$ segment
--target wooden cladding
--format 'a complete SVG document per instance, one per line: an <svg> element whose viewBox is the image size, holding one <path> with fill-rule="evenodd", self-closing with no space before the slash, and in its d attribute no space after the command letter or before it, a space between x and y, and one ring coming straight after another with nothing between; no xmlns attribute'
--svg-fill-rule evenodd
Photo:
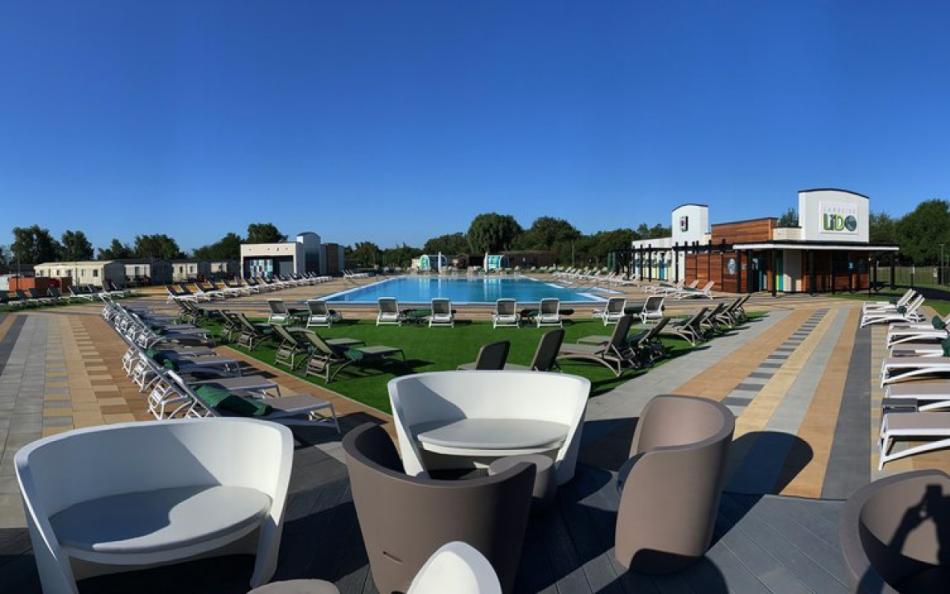
<svg viewBox="0 0 950 594"><path fill-rule="evenodd" d="M750 251L746 250L711 250L686 254L682 276L686 284L698 279L700 287L710 280L715 282L715 290L730 293L745 293L771 290L775 274L773 270L773 253L769 250ZM784 282L778 285L784 292L839 292L868 289L870 280L867 252L850 252L846 250L801 250L801 267L796 274L789 274L778 263L774 264L779 274L788 274Z"/></svg>
<svg viewBox="0 0 950 594"><path fill-rule="evenodd" d="M715 282L714 290L734 293L738 292L738 274L729 274L729 259L737 260L737 254L733 251L690 254L685 257L685 282L689 283L698 279L700 288L710 280Z"/></svg>
<svg viewBox="0 0 950 594"><path fill-rule="evenodd" d="M777 218L764 218L738 222L717 224L711 225L712 243L717 244L724 242L728 244L758 242L766 242L772 240L772 232L777 222Z"/></svg>

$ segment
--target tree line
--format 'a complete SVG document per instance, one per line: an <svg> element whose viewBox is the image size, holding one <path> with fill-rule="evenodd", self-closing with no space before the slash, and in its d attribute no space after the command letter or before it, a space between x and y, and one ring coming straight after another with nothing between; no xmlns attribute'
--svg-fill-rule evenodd
<svg viewBox="0 0 950 594"><path fill-rule="evenodd" d="M566 220L549 216L539 217L525 230L513 216L491 212L477 215L471 222L466 232L457 232L429 238L420 248L403 244L390 248L382 248L370 241L358 242L346 249L346 257L353 267L396 266L407 267L413 258L426 254L442 253L448 256L467 254L476 255L514 251L549 251L557 263L563 265L604 265L609 252L629 247L633 240L669 236L671 229L659 224L652 226L642 224L635 228L621 228L584 234Z"/></svg>
<svg viewBox="0 0 950 594"><path fill-rule="evenodd" d="M84 233L79 230L67 230L57 240L48 229L34 225L29 227L13 227L14 240L7 251L0 246L0 271L16 270L17 265L29 266L54 261L75 261L92 260L95 256L100 260L127 259L137 258L170 260L183 259L189 256L179 247L175 239L165 234L137 235L131 245L116 238L112 239L109 245L96 251ZM268 243L284 241L288 238L271 223L251 223L247 229L247 235L243 238L232 231L216 242L197 248L190 253L192 258L204 260L239 260L241 243Z"/></svg>
<svg viewBox="0 0 950 594"><path fill-rule="evenodd" d="M513 216L496 213L482 213L474 218L466 231L440 235L430 238L421 247L402 244L383 249L371 241L361 241L345 248L348 266L357 267L392 266L407 267L412 259L422 254L442 253L448 255L496 253L504 251L549 251L559 265L603 265L609 252L628 247L633 240L669 236L671 229L660 224L650 226L642 224L635 228L618 228L585 235L565 219L548 216L539 217L525 230ZM57 240L47 229L34 226L13 228L14 241L8 250L0 247L0 270L14 269L16 264L33 265L48 261L66 261L98 259L147 258L172 260L187 257L176 241L166 234L138 235L131 244L114 239L97 253L82 230L67 230ZM899 245L901 262L922 265L939 265L942 245L946 259L950 263L950 202L938 198L919 203L914 210L900 217L894 217L884 212L870 213L869 238L872 244ZM268 243L284 241L288 238L272 223L252 223L247 228L245 237L231 231L217 241L193 250L190 257L205 260L239 260L241 243ZM780 216L780 224L797 224L797 213L792 208Z"/></svg>

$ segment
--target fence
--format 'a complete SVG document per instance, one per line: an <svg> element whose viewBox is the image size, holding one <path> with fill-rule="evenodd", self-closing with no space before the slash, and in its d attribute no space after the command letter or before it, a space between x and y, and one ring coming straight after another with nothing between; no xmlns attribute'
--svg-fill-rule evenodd
<svg viewBox="0 0 950 594"><path fill-rule="evenodd" d="M898 286L919 287L931 287L950 288L950 266L941 267L935 266L895 266L894 271L894 284ZM890 266L883 264L879 266L877 275L878 285L890 286Z"/></svg>

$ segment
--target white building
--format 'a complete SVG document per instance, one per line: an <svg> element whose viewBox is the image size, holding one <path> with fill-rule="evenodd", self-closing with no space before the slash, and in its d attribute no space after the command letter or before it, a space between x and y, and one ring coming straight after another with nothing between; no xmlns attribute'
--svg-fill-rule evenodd
<svg viewBox="0 0 950 594"><path fill-rule="evenodd" d="M670 237L632 241L632 275L650 280L715 282L717 288L730 292L753 292L763 290L790 292L814 292L864 289L876 281L872 266L881 255L895 253L897 247L869 245L869 197L843 189L819 188L799 191L798 196L798 226L779 227L777 218L771 217L709 224L709 207L702 204L684 204L673 209L671 216L672 233Z"/></svg>
<svg viewBox="0 0 950 594"><path fill-rule="evenodd" d="M302 232L292 241L279 242L275 243L241 244L241 274L243 278L266 277L277 275L287 276L293 273L301 274L306 272L321 274L325 266L320 236L312 232Z"/></svg>
<svg viewBox="0 0 950 594"><path fill-rule="evenodd" d="M95 260L93 261L49 262L34 266L35 276L62 279L70 279L70 283L74 285L90 285L108 288L104 281L111 281L118 287L126 287L125 266L121 261L107 260Z"/></svg>

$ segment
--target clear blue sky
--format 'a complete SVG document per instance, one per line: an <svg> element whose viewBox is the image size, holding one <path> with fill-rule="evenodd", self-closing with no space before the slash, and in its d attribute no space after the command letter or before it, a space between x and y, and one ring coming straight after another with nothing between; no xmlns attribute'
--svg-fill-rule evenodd
<svg viewBox="0 0 950 594"><path fill-rule="evenodd" d="M902 214L927 197L950 197L950 56L946 41L950 11L948 2L617 2L321 1L190 2L5 0L0 3L0 243L8 243L11 226L38 223L59 234L66 228L84 229L96 246L142 233L166 232L190 249L257 221L273 221L287 234L313 229L327 241L419 244L431 235L464 230L474 214L492 210L513 214L525 225L544 213L569 219L584 231L669 221L669 208L684 201L708 202L714 222L779 214L796 203L797 189L835 185L871 195L873 209Z"/></svg>

